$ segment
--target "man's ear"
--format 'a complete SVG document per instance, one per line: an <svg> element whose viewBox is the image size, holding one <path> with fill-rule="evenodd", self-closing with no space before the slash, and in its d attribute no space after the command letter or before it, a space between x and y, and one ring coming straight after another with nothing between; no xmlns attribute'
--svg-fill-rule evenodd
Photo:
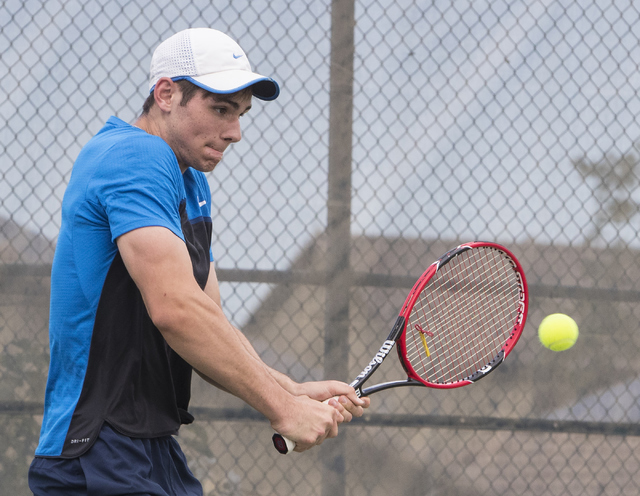
<svg viewBox="0 0 640 496"><path fill-rule="evenodd" d="M178 85L169 78L167 77L163 77L158 80L154 89L154 96L155 102L159 109L164 112L169 112L171 109L171 105L172 99L179 97L178 92Z"/></svg>

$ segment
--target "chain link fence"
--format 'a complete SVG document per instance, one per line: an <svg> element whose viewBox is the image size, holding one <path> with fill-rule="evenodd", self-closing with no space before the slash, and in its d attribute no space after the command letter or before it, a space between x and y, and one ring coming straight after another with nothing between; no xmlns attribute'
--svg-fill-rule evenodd
<svg viewBox="0 0 640 496"><path fill-rule="evenodd" d="M48 361L47 328L50 266L60 221L60 204L76 155L111 114L132 122L142 109L151 53L161 40L183 28L206 26L224 30L241 43L256 70L281 82L282 94L274 103L256 103L244 122L243 137L209 178L214 200L214 252L217 262L225 311L269 364L300 381L336 376L347 381L359 372L390 328L409 288L428 263L460 241L484 239L505 243L522 260L532 293L528 327L510 359L485 381L454 391L405 388L375 395L367 415L342 428L339 437L310 452L282 457L271 447L269 423L240 401L194 380L192 405L197 421L181 430L180 438L194 473L202 480L206 495L569 495L636 495L640 490L640 305L639 183L640 179L640 7L626 0L515 0L509 1L371 0L352 2L194 0L185 5L163 0L3 0L0 9L0 495L27 495L26 473L38 439ZM559 354L541 348L535 329L545 315L556 312L571 314L580 325L581 337L573 349ZM402 377L398 366L385 363L377 379ZM347 345L345 356L331 343L336 339Z"/></svg>

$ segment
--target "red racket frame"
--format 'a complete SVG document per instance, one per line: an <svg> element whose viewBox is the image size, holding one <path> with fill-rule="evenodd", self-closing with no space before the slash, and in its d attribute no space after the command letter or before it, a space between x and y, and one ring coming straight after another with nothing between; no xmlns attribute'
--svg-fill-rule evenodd
<svg viewBox="0 0 640 496"><path fill-rule="evenodd" d="M469 385L485 376L496 368L510 354L520 337L524 329L529 303L528 290L525 276L521 265L515 256L506 248L496 243L476 241L462 244L444 254L426 270L413 286L403 305L391 332L372 360L350 385L355 389L358 396L366 396L385 389L404 386L425 386L433 388L448 389ZM520 294L515 321L507 338L501 348L488 363L464 379L448 383L435 383L424 380L415 370L408 359L407 338L406 328L415 305L422 291L438 272L443 267L457 256L466 251L481 247L491 248L505 253L510 260L520 284ZM399 357L407 376L406 380L393 381L379 384L363 389L362 387L389 354L396 343ZM274 445L279 452L285 454L292 450L296 444L277 433L273 435Z"/></svg>
<svg viewBox="0 0 640 496"><path fill-rule="evenodd" d="M527 283L522 266L513 253L504 247L496 243L479 241L475 241L462 244L444 254L428 268L416 282L406 298L393 329L375 358L351 384L359 395L369 395L382 390L394 387L421 385L433 388L450 389L468 385L480 379L496 368L511 352L522 334L525 325L529 302ZM414 369L407 357L407 337L406 328L412 311L422 291L438 272L444 266L457 256L470 249L476 249L481 247L492 248L505 253L513 264L513 268L520 280L521 288L518 314L510 333L503 346L491 360L484 366L464 380L443 384L424 381ZM364 384L386 357L396 341L398 345L397 352L407 376L406 380L383 383L363 389Z"/></svg>

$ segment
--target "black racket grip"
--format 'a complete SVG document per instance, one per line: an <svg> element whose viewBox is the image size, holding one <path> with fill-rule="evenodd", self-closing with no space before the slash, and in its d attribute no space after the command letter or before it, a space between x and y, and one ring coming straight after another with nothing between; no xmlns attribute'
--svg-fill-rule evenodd
<svg viewBox="0 0 640 496"><path fill-rule="evenodd" d="M272 439L275 449L280 453L285 455L294 450L296 443L286 438L280 434L276 433L272 437Z"/></svg>

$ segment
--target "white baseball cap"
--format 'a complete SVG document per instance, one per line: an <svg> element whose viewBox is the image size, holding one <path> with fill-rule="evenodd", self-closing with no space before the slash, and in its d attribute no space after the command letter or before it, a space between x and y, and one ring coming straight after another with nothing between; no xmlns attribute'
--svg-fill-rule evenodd
<svg viewBox="0 0 640 496"><path fill-rule="evenodd" d="M150 69L149 91L152 92L158 80L164 76L176 80L185 79L210 92L221 94L233 93L251 86L254 96L263 100L274 100L280 93L279 85L273 79L252 72L246 54L237 43L224 33L210 28L191 28L179 32L162 42L153 53Z"/></svg>

